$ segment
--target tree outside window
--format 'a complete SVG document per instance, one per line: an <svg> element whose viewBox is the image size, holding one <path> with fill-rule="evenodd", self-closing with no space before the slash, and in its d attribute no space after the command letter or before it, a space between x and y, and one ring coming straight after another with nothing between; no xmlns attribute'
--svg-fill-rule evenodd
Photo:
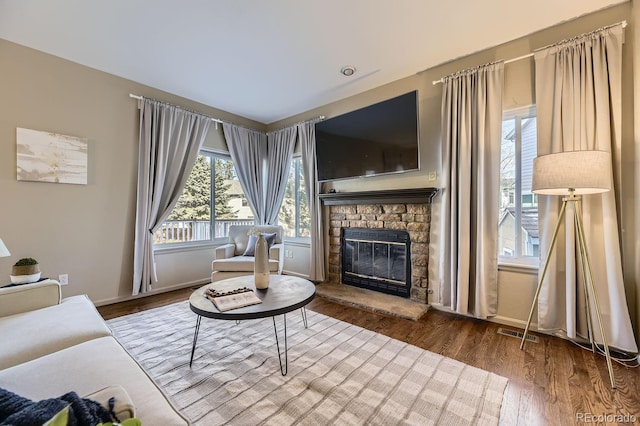
<svg viewBox="0 0 640 426"><path fill-rule="evenodd" d="M299 237L306 238L310 237L310 216L302 167L302 162L300 158L294 158L291 165L286 185L285 194L278 218L279 225L283 227L285 236L294 238Z"/></svg>
<svg viewBox="0 0 640 426"><path fill-rule="evenodd" d="M201 151L197 158L191 173L186 183L182 193L172 212L156 235L156 244L186 243L202 241L208 241L228 236L228 227L233 224L253 224L253 216L236 175L233 164L229 157L224 156L205 151ZM210 215L213 209L214 215Z"/></svg>

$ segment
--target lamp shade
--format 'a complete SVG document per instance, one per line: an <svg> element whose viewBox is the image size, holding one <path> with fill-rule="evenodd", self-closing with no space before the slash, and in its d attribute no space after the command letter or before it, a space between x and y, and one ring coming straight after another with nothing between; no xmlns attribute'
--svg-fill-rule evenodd
<svg viewBox="0 0 640 426"><path fill-rule="evenodd" d="M1 238L0 240L0 257L6 257L10 256L10 253L6 246L3 242Z"/></svg>
<svg viewBox="0 0 640 426"><path fill-rule="evenodd" d="M533 160L533 168L532 191L537 194L554 195L566 195L572 190L577 194L590 194L606 192L611 189L611 154L605 151L586 150L582 151L568 151L539 156Z"/></svg>

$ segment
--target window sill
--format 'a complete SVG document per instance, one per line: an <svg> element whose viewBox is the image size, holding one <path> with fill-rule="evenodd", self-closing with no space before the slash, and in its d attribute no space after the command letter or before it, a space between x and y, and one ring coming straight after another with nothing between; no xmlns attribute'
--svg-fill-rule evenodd
<svg viewBox="0 0 640 426"><path fill-rule="evenodd" d="M218 241L204 241L188 243L180 243L166 244L154 245L154 253L161 254L167 254L191 251L195 251L207 249L213 249L216 247L226 243L228 241L225 239Z"/></svg>
<svg viewBox="0 0 640 426"><path fill-rule="evenodd" d="M530 260L517 260L499 260L498 265L498 270L501 271L530 274L533 275L537 275L539 270L538 259Z"/></svg>
<svg viewBox="0 0 640 426"><path fill-rule="evenodd" d="M309 247L311 243L310 238L306 237L285 237L282 242L286 245L294 246Z"/></svg>

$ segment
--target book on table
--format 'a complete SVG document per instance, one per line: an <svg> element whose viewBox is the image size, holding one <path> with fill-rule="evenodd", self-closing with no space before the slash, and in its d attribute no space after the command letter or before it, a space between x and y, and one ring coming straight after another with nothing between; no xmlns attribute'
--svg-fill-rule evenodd
<svg viewBox="0 0 640 426"><path fill-rule="evenodd" d="M262 302L255 294L252 289L251 289L245 287L237 289L223 292L212 289L207 289L205 295L216 307L219 311L224 312L230 310L252 305L262 303Z"/></svg>

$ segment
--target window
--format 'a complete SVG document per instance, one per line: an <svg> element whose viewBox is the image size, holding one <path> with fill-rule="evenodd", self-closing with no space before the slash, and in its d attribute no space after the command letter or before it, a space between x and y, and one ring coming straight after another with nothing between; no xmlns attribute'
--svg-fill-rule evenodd
<svg viewBox="0 0 640 426"><path fill-rule="evenodd" d="M233 164L230 157L201 150L199 154L181 195L171 214L156 234L155 244L183 243L209 241L227 236L229 226L235 224L250 225L254 223L253 214L248 206L245 195L237 178Z"/></svg>
<svg viewBox="0 0 640 426"><path fill-rule="evenodd" d="M310 217L302 167L302 159L298 157L293 159L289 173L283 203L278 218L278 222L284 229L284 233L286 237L301 237L306 238L310 237Z"/></svg>
<svg viewBox="0 0 640 426"><path fill-rule="evenodd" d="M537 198L537 194L523 194L522 197L522 207L537 207L538 203Z"/></svg>
<svg viewBox="0 0 640 426"><path fill-rule="evenodd" d="M538 211L538 196L531 192L533 161L537 154L537 136L535 107L506 112L503 117L502 128L500 188L499 241L498 251L501 261L505 262L522 260L526 263L536 263L539 252Z"/></svg>

